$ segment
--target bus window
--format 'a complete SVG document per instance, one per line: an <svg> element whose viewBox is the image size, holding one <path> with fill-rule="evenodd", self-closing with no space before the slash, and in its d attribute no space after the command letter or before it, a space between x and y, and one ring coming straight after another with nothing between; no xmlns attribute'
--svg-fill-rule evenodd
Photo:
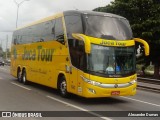
<svg viewBox="0 0 160 120"><path fill-rule="evenodd" d="M79 69L84 70L85 70L86 66L86 57L84 43L85 42L74 39L69 39L68 43L69 41L69 46L70 54L72 65Z"/></svg>
<svg viewBox="0 0 160 120"><path fill-rule="evenodd" d="M85 33L86 35L98 38L100 38L112 40L128 40L133 38L132 33L132 31L130 27L129 23L126 19L122 18L118 18L102 16L90 15L83 15L83 18L85 22L86 30L85 28Z"/></svg>
<svg viewBox="0 0 160 120"><path fill-rule="evenodd" d="M43 27L42 27L42 24L37 24L37 25L35 25L34 30L30 29L30 33L29 34L30 37L33 39L32 42L40 42L41 38L42 38L42 32L44 31L42 29ZM32 32L32 31L34 31ZM32 34L33 33L33 34Z"/></svg>
<svg viewBox="0 0 160 120"><path fill-rule="evenodd" d="M42 33L42 39L46 40L44 41L49 41L55 39L55 34L53 34L52 29L53 27L54 29L55 21L56 20L50 20L52 21L48 21L43 24L44 27L42 28L44 29Z"/></svg>
<svg viewBox="0 0 160 120"><path fill-rule="evenodd" d="M68 41L70 53L72 65L79 69L84 70L86 67L85 68L86 64L85 59L86 57L84 45L84 42L82 41L78 41L80 40L73 39L72 34L73 33L83 33L82 23L81 16L77 15L71 15L73 16L68 15L70 16L65 16L65 22L67 34Z"/></svg>
<svg viewBox="0 0 160 120"><path fill-rule="evenodd" d="M17 39L17 44L22 44L22 33L23 35L22 30L18 30Z"/></svg>
<svg viewBox="0 0 160 120"><path fill-rule="evenodd" d="M57 41L63 44L64 44L64 32L63 27L62 18L58 18L57 20L56 18L55 31L55 36Z"/></svg>
<svg viewBox="0 0 160 120"><path fill-rule="evenodd" d="M72 33L83 33L82 23L81 16L75 15L73 16L65 16L65 21L67 33L68 40L69 39L73 38L72 37Z"/></svg>

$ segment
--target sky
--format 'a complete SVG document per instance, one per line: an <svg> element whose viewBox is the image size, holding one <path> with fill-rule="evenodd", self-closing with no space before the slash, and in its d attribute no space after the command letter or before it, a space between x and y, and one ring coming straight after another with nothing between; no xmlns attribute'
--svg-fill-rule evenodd
<svg viewBox="0 0 160 120"><path fill-rule="evenodd" d="M114 0L24 0L0 0L0 46L2 43L3 50L10 47L11 43L12 35L13 32L16 27L17 10L18 6L16 5L15 1L19 4L18 25L18 27L20 27L27 24L32 22L60 12L68 10L93 10L94 8L106 6L108 4ZM7 39L8 37L8 41L7 43ZM22 4L19 3L23 2L22 3Z"/></svg>

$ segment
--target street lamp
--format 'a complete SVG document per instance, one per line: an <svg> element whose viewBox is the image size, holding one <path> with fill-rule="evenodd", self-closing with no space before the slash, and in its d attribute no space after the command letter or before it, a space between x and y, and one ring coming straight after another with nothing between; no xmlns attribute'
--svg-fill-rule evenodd
<svg viewBox="0 0 160 120"><path fill-rule="evenodd" d="M18 18L19 8L22 3L26 1L30 1L28 0L23 0L23 1L19 3L15 0L14 1L17 6L17 12L16 25L16 29L18 25Z"/></svg>

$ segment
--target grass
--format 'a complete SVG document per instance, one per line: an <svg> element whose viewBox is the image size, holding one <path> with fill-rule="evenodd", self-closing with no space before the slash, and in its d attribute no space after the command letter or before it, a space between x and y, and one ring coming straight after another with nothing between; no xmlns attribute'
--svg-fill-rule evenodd
<svg viewBox="0 0 160 120"><path fill-rule="evenodd" d="M154 65L149 65L145 70L145 74L148 75L153 75L154 73ZM142 66L144 65L141 64L137 64L136 67L137 74L139 75L143 74L142 71Z"/></svg>

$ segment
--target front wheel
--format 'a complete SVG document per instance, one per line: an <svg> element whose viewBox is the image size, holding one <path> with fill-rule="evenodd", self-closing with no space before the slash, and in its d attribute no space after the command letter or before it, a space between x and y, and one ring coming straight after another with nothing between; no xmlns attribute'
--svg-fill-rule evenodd
<svg viewBox="0 0 160 120"><path fill-rule="evenodd" d="M62 97L68 97L67 87L67 83L65 79L65 77L61 77L60 81L59 86L60 93Z"/></svg>

